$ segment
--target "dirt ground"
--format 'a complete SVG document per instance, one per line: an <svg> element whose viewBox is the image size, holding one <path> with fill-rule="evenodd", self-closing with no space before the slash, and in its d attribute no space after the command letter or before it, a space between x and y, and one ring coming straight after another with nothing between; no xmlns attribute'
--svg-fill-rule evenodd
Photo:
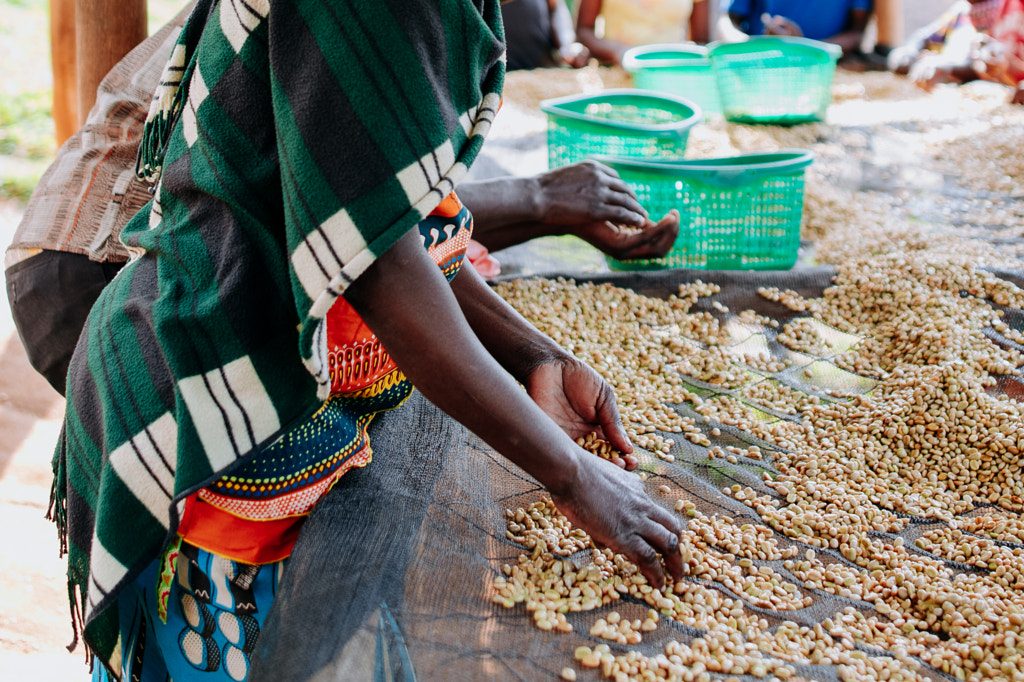
<svg viewBox="0 0 1024 682"><path fill-rule="evenodd" d="M0 521L0 574L5 578L0 586L0 680L33 680L39 682L72 682L90 679L80 647L71 655L64 648L72 639L65 578L65 561L58 557L56 530L44 517L48 503L51 478L50 461L63 413L63 399L31 368L12 322L5 289L1 291L0 311ZM943 3L936 0L905 0L907 32L911 31L933 17ZM23 209L16 202L0 203L0 253L7 248Z"/></svg>

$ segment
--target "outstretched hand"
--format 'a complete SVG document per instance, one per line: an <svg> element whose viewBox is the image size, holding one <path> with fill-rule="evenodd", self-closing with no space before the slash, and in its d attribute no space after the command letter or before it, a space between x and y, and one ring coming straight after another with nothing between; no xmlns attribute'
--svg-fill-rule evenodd
<svg viewBox="0 0 1024 682"><path fill-rule="evenodd" d="M673 209L656 223L648 219L640 229L625 229L609 222L591 223L584 225L576 232L578 236L605 253L619 260L658 258L665 256L674 245L680 229L679 212Z"/></svg>
<svg viewBox="0 0 1024 682"><path fill-rule="evenodd" d="M639 477L602 458L581 452L575 471L575 481L557 491L551 490L553 502L573 525L586 531L598 546L606 546L635 563L653 587L664 588L666 570L676 580L682 580L682 558L678 550L681 522L675 515L656 504L646 493ZM595 371L579 360L568 355L542 364L531 373L527 381L528 394L560 428L574 439L595 431L624 453L632 452L632 447L623 428L612 389ZM626 456L627 468L636 466L635 458Z"/></svg>
<svg viewBox="0 0 1024 682"><path fill-rule="evenodd" d="M632 452L633 447L623 427L613 390L593 369L569 354L542 364L531 372L526 382L527 391L535 403L568 435L575 440L594 432L621 452L628 454ZM636 464L635 458L630 458L633 468Z"/></svg>
<svg viewBox="0 0 1024 682"><path fill-rule="evenodd" d="M568 232L577 236L614 258L622 260L662 257L671 249L679 232L679 213L674 209L656 222L650 220L631 189L612 169L595 161L589 160L560 168L541 176L541 213L545 222L569 227Z"/></svg>
<svg viewBox="0 0 1024 682"><path fill-rule="evenodd" d="M588 160L555 169L538 176L540 192L538 199L540 215L545 223L573 227L594 223L606 222L640 228L647 224L647 213L639 203L632 189L609 167L592 160Z"/></svg>
<svg viewBox="0 0 1024 682"><path fill-rule="evenodd" d="M553 500L558 508L574 526L585 529L597 545L607 546L636 564L652 586L658 589L664 588L666 570L677 581L682 579L683 563L678 547L681 522L675 515L659 506L645 493L641 480L634 474L629 474L607 461L596 457L588 457L578 466L576 483L561 495L553 495ZM664 559L664 567L659 558L659 553Z"/></svg>
<svg viewBox="0 0 1024 682"><path fill-rule="evenodd" d="M592 160L587 160L530 177L500 178L485 181L464 183L460 188L460 196L474 215L474 238L492 252L516 245L537 237L570 234L581 238L608 255L621 260L662 257L671 249L678 234L679 216L677 211L671 211L656 222L652 221L632 190L612 168Z"/></svg>

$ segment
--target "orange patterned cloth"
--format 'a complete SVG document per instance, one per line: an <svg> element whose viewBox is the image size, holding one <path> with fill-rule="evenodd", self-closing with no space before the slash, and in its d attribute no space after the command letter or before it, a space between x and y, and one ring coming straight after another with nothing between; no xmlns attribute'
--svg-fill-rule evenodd
<svg viewBox="0 0 1024 682"><path fill-rule="evenodd" d="M373 459L367 429L375 414L398 406L410 395L413 388L367 325L344 298L339 298L326 317L328 352L333 394L312 418L283 434L275 443L250 458L211 485L186 499L178 533L190 544L213 553L250 564L265 564L289 557L302 522L317 502L348 469L367 465ZM459 272L471 241L472 217L453 192L418 226L426 249L449 281Z"/></svg>

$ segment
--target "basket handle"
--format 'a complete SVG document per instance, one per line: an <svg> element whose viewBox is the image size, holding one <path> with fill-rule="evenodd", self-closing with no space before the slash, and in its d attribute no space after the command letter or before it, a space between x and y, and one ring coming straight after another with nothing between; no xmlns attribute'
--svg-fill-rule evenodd
<svg viewBox="0 0 1024 682"><path fill-rule="evenodd" d="M734 188L748 185L768 177L791 174L804 169L813 162L813 151L798 149L774 151L737 156L685 161L652 161L621 157L601 156L593 157L598 161L618 170L636 170L678 178L687 178L697 180L705 184L725 188Z"/></svg>

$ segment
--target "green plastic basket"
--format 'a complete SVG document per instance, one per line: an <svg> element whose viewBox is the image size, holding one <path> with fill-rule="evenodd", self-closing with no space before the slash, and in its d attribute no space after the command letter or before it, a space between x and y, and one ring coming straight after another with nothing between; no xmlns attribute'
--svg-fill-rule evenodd
<svg viewBox="0 0 1024 682"><path fill-rule="evenodd" d="M632 89L612 90L593 95L576 95L542 101L540 107L548 116L547 144L550 168L568 165L595 155L641 158L683 159L690 129L702 119L700 107L692 101L665 93L654 94Z"/></svg>
<svg viewBox="0 0 1024 682"><path fill-rule="evenodd" d="M623 56L622 67L632 75L634 87L644 90L665 92L685 97L697 103L705 114L718 114L722 111L716 78L711 66L707 48L690 44L655 44L630 48Z"/></svg>
<svg viewBox="0 0 1024 682"><path fill-rule="evenodd" d="M674 162L661 162L605 157L598 159L613 168L632 188L653 219L659 218L675 207L680 212L680 233L670 252L664 258L621 261L607 257L608 266L615 270L647 270L679 267L724 270L773 270L791 268L797 260L803 207L805 170L813 161L812 151L794 149L730 157Z"/></svg>
<svg viewBox="0 0 1024 682"><path fill-rule="evenodd" d="M716 77L723 114L727 120L735 122L788 125L823 120L832 99L832 88L837 60L843 54L840 46L807 39L787 37L755 37L744 43L717 44L709 49L709 58Z"/></svg>

